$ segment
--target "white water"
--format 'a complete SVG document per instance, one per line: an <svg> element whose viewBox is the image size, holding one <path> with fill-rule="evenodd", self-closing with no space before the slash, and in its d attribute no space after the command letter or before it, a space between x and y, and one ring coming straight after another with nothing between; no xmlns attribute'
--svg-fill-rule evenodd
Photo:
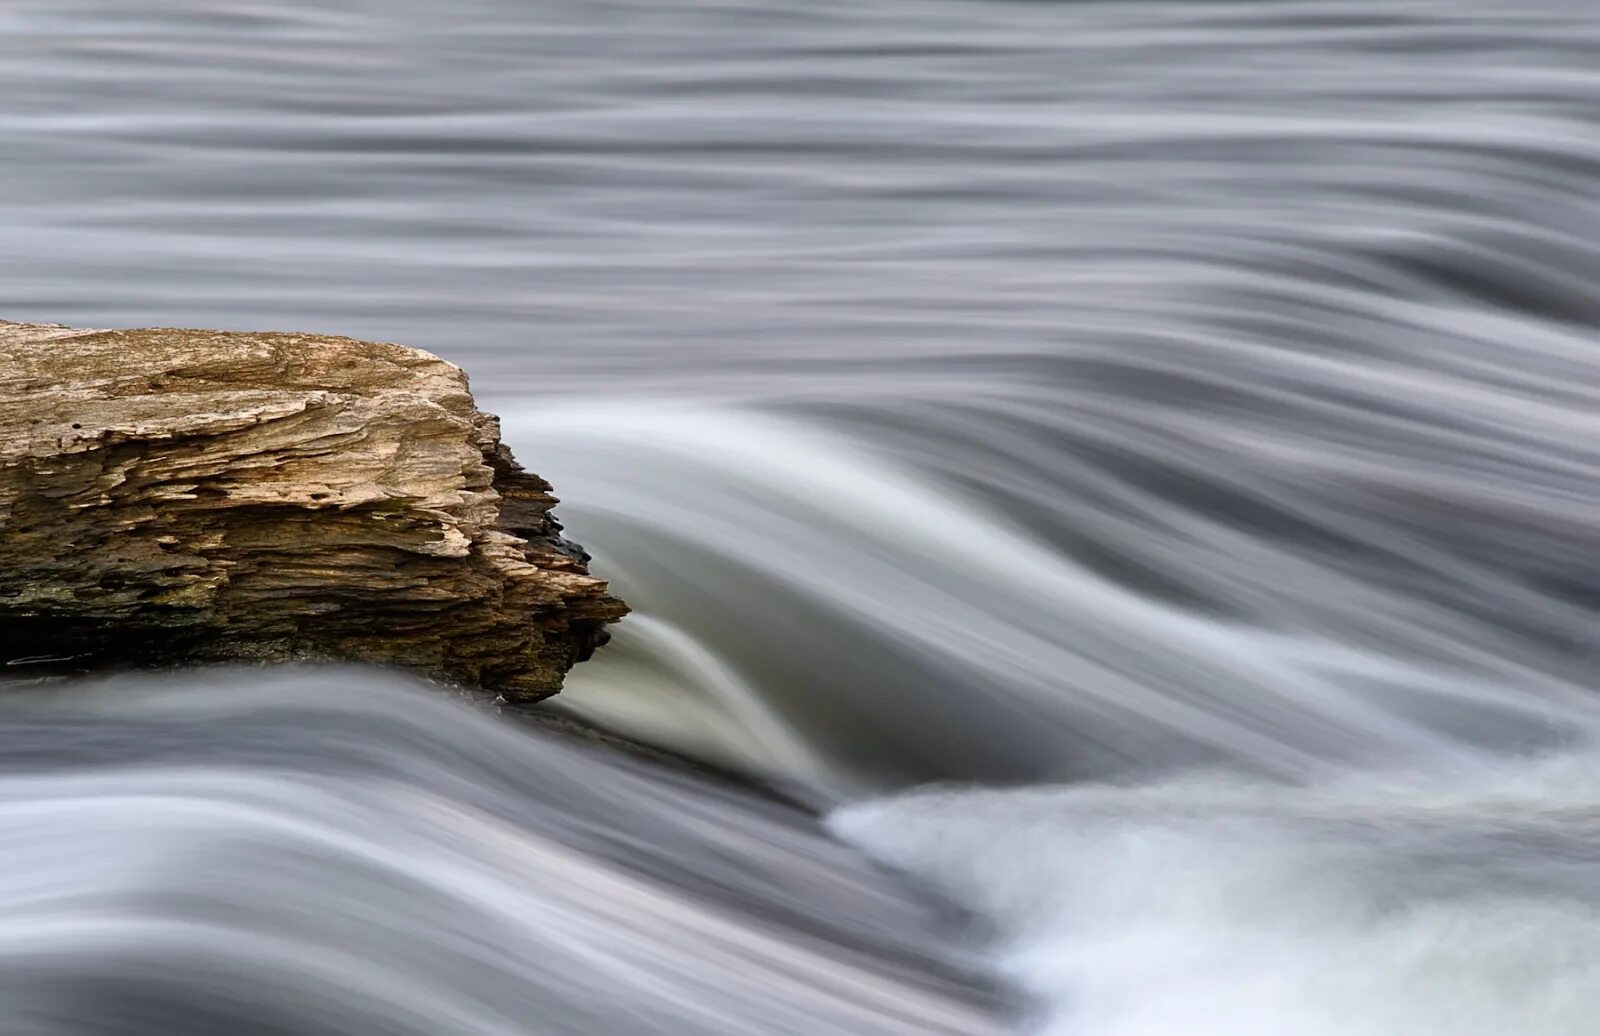
<svg viewBox="0 0 1600 1036"><path fill-rule="evenodd" d="M833 817L834 829L897 865L913 869L998 921L1002 970L1037 998L1035 1031L1060 1036L1158 1036L1178 1032L1209 1036L1492 1036L1513 1032L1557 1036L1594 1033L1600 1009L1600 755L1589 753L1449 779L1360 777L1293 789L1202 777L1144 787L929 793L851 808Z"/></svg>
<svg viewBox="0 0 1600 1036"><path fill-rule="evenodd" d="M140 694L118 707L51 702L49 722L0 716L0 798L17 826L0 863L0 944L16 948L0 1006L13 1031L50 1033L729 1032L995 1031L1015 1020L962 965L979 945L1031 1000L1026 1027L1076 1036L1458 1036L1593 1033L1600 964L1597 662L1600 624L1600 19L1583 4L1324 0L1236 3L823 0L802 4L472 0L440 8L407 0L13 0L0 6L0 318L313 329L406 341L462 362L524 462L557 484L563 519L638 612L573 679L560 707L717 763L762 774L832 813L832 830L908 875L898 891L793 814L568 750L444 704L418 724L378 722L400 680L226 671L178 681L171 693L202 718L153 722ZM934 883L990 923L968 932L932 916L907 888ZM416 906L415 889L447 890L440 910ZM974 787L894 797L929 780ZM317 957L337 931L347 958Z"/></svg>
<svg viewBox="0 0 1600 1036"><path fill-rule="evenodd" d="M1468 777L1360 777L1294 789L1202 777L1138 788L928 793L835 814L834 828L880 855L932 878L994 917L1003 926L1002 967L1039 997L1042 1033L1144 1036L1166 1033L1334 1036L1549 1034L1593 1033L1600 1006L1600 787L1595 754L1500 766Z"/></svg>

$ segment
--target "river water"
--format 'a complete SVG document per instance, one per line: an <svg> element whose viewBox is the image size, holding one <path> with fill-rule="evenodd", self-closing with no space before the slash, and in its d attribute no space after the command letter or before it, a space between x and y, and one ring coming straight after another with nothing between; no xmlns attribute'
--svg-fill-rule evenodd
<svg viewBox="0 0 1600 1036"><path fill-rule="evenodd" d="M526 464L555 482L568 528L637 610L560 698L560 709L780 785L824 814L834 841L798 812L536 736L370 672L225 671L22 701L0 717L1 1008L15 1033L716 1033L1039 1032L1069 1036L1562 1036L1594 1033L1600 1007L1600 67L1600 16L1581 3L1448 2L618 2L614 0L2 0L0 21L0 316L102 326L155 324L314 330L401 341L461 362Z"/></svg>

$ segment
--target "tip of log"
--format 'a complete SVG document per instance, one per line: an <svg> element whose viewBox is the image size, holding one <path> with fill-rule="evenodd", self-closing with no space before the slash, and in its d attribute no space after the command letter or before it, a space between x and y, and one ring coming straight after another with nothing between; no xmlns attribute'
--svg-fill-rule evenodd
<svg viewBox="0 0 1600 1036"><path fill-rule="evenodd" d="M521 468L500 441L498 420L476 408L463 370L419 349L332 336L172 329L98 330L0 322L0 667L150 665L237 660L349 660L392 664L529 701L556 693L567 669L605 639L603 627L628 611L587 568L588 555L561 536L548 483Z"/></svg>

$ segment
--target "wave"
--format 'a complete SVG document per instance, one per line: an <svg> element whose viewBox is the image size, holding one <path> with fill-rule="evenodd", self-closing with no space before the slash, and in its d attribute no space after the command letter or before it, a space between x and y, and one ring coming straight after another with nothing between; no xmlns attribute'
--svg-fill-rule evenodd
<svg viewBox="0 0 1600 1036"><path fill-rule="evenodd" d="M1262 545L1256 570L1226 582L1193 580L1195 592L1251 594L1264 618L1223 614L1099 572L1045 541L987 502L798 420L735 410L653 406L637 402L577 409L543 406L507 414L509 439L538 454L570 499L564 510L646 622L636 634L622 626L612 654L575 672L566 707L753 768L845 791L940 778L1040 779L1157 771L1223 762L1281 776L1303 775L1329 764L1394 765L1425 757L1444 767L1514 751L1588 742L1600 713L1593 695L1561 653L1531 646L1527 635L1441 607L1395 572L1358 584L1315 544ZM681 667L658 642L656 622L667 622L719 676L699 681L670 678ZM737 705L717 749L713 722L645 719L675 712L702 717L713 688L737 685ZM1178 535L1144 527L1129 548L1146 564L1176 551ZM1382 545L1388 530L1355 513L1347 528ZM1163 502L1170 527L1192 517L1181 495ZM1451 576L1473 578L1472 561L1462 559Z"/></svg>
<svg viewBox="0 0 1600 1036"><path fill-rule="evenodd" d="M219 669L179 676L117 677L73 690L10 691L0 713L0 1003L6 1032L42 1036L90 1033L332 1036L571 1033L996 1033L1003 1010L967 953L951 942L953 919L897 889L819 831L810 817L751 796L536 735L392 674L355 669Z"/></svg>

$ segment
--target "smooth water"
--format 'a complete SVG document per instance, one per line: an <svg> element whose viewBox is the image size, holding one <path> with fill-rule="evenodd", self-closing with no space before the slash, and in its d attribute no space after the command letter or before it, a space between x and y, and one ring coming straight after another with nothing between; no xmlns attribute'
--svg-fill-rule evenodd
<svg viewBox="0 0 1600 1036"><path fill-rule="evenodd" d="M116 679L64 694L24 694L0 710L0 1030L9 1034L214 1033L235 1036L486 1033L762 1033L993 1034L995 1005L957 953L937 950L941 918L787 809L528 735L390 674L293 669L275 673L226 669L182 678Z"/></svg>
<svg viewBox="0 0 1600 1036"><path fill-rule="evenodd" d="M422 345L465 365L524 462L557 484L563 519L638 611L571 680L561 708L724 765L766 775L835 813L833 830L987 918L998 974L1032 996L1026 1027L1093 1036L1436 1036L1591 1032L1600 967L1600 796L1592 782L1600 704L1600 17L1577 2L820 2L804 4L346 0L8 0L0 6L0 316L90 325L175 324L333 331ZM302 1012L272 1032L471 1032L966 1031L1010 1022L958 966L979 935L927 915L812 833L760 896L715 870L688 896L677 879L707 847L763 858L777 836L736 809L630 770L628 792L567 802L534 778L495 793L521 813L509 834L465 838L433 802L478 801L473 768L387 784L364 801L373 858L417 839L455 843L466 868L523 874L475 901L497 926L473 952L498 968L433 967L412 1001L382 993L396 975L308 962L247 999L219 973L191 972L157 1025L85 1015L43 1032L227 1031L228 1005L269 1003ZM239 933L272 895L350 897L352 946L430 961L451 939L377 890L404 878L311 851L304 882L218 868L225 830L173 830L159 808L100 802L169 868L141 871L51 801L85 778L66 749L26 756L0 793L51 818L50 844L96 853L94 874L16 851L0 857L0 881L52 883L85 928L71 956L113 960L159 941L148 928L102 929L113 879L147 899L151 924L183 920L161 889L200 881L227 906L231 961L268 953ZM560 842L562 815L627 838L652 889L625 915ZM554 749L533 735L499 733L461 707L436 736L485 740L532 773ZM724 990L729 967L664 916L718 903L729 955L764 963ZM149 985L121 967L56 974L62 1003ZM372 707L362 678L285 676L337 713ZM361 749L399 769L429 733L373 723ZM93 709L64 727L94 733L94 773L138 740ZM287 693L274 676L209 674L188 695ZM252 759L191 761L194 785L253 781ZM798 881L816 932L805 927L764 900ZM891 794L931 780L1036 788ZM678 966L637 968L624 948L640 938ZM230 793L209 808L224 829L255 807ZM250 837L294 856L291 834L266 824ZM320 766L281 747L286 775ZM271 730L297 744L292 709Z"/></svg>

